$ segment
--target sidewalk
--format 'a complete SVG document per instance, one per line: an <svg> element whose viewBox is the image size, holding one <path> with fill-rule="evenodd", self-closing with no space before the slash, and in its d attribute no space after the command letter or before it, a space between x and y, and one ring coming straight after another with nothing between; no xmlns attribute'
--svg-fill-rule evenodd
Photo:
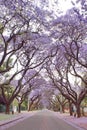
<svg viewBox="0 0 87 130"><path fill-rule="evenodd" d="M83 129L87 130L87 117L83 117L77 118L73 116L70 116L70 115L66 113L62 114L64 113L61 114L58 112L55 113L58 114L58 117L66 121L74 124L80 127L81 128L85 128Z"/></svg>

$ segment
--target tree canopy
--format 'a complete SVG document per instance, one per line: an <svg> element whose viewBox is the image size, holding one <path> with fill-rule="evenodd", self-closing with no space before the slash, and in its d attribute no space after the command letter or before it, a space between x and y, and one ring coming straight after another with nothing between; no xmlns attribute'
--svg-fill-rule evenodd
<svg viewBox="0 0 87 130"><path fill-rule="evenodd" d="M0 50L0 94L3 98L4 102L6 106L6 112L9 113L9 107L15 98L19 96L22 97L22 96L26 98L29 93L33 90L40 90L40 98L43 98L39 101L44 104L50 105L50 99L51 99L49 95L53 96L54 92L56 89L68 100L76 105L78 112L78 118L80 115L80 105L87 93L87 80L85 77L87 70L87 11L87 4L86 0L80 0L72 1L71 4L72 6L64 12L60 10L60 3L56 0L52 2L44 0L39 0L38 2L35 0L1 0L0 3ZM42 89L40 88L42 84ZM9 95L9 98L6 96ZM36 98L37 100L37 95Z"/></svg>

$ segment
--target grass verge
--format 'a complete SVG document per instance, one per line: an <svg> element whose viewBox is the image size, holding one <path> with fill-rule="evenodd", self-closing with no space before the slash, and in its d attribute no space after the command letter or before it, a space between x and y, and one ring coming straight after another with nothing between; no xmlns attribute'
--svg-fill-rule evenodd
<svg viewBox="0 0 87 130"><path fill-rule="evenodd" d="M19 114L10 115L12 114L7 115L9 114L4 114L0 113L0 121L11 119L17 116Z"/></svg>

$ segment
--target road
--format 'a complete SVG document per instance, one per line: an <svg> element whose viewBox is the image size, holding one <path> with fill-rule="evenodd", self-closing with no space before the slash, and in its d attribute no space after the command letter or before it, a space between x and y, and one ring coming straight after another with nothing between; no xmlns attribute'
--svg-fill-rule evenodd
<svg viewBox="0 0 87 130"><path fill-rule="evenodd" d="M53 112L46 110L42 110L42 111L35 113L33 116L26 119L22 121L7 129L5 130L81 130L78 128L76 128L73 126L58 118L58 116Z"/></svg>

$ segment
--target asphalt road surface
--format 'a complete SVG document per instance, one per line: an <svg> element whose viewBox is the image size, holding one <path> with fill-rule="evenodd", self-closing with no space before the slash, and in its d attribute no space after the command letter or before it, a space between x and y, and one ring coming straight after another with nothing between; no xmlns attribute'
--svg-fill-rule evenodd
<svg viewBox="0 0 87 130"><path fill-rule="evenodd" d="M43 110L39 112L38 112L31 117L28 118L22 121L7 129L5 130L81 130L78 128L76 128L73 126L58 118L55 113L47 110Z"/></svg>

